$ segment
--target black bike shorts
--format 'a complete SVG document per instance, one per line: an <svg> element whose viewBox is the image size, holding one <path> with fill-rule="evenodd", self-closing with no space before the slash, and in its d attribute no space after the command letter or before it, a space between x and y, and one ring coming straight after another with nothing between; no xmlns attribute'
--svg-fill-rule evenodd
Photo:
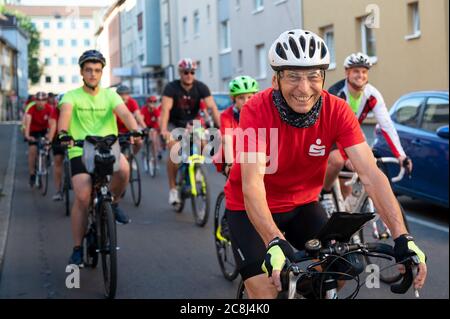
<svg viewBox="0 0 450 319"><path fill-rule="evenodd" d="M261 269L266 252L266 248L261 238L250 221L245 211L235 211L225 210L226 217L229 224L230 234L233 251L239 272L243 280L265 273ZM272 214L274 220L279 229L283 232L285 237L290 244L299 250L303 250L306 242L314 237L321 229L328 219L327 214L321 205L317 202L313 202L296 208L289 212Z"/></svg>
<svg viewBox="0 0 450 319"><path fill-rule="evenodd" d="M53 155L55 156L60 155L64 156L65 152L65 148L62 146L61 145L59 141L55 140L52 144Z"/></svg>
<svg viewBox="0 0 450 319"><path fill-rule="evenodd" d="M72 177L79 174L88 174L87 170L83 162L82 161L82 157L80 156L76 157L75 157L70 160L71 169L71 173Z"/></svg>
<svg viewBox="0 0 450 319"><path fill-rule="evenodd" d="M30 132L30 136L34 137L37 141L38 140L41 138L46 136L47 132L47 130L42 131ZM36 141L34 142L28 141L28 143L30 146L32 145L36 145L39 143Z"/></svg>

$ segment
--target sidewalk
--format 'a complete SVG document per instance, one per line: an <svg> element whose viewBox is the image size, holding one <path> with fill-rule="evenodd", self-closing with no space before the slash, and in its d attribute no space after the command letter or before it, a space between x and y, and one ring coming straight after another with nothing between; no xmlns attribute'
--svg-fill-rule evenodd
<svg viewBox="0 0 450 319"><path fill-rule="evenodd" d="M6 172L8 168L9 159L11 150L11 142L14 129L14 125L10 125L0 124L0 203L2 199L2 191L4 187L4 180Z"/></svg>

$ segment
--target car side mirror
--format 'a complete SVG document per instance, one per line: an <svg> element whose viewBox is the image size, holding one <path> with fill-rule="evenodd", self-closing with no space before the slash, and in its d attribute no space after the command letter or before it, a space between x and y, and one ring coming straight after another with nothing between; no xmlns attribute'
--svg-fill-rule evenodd
<svg viewBox="0 0 450 319"><path fill-rule="evenodd" d="M444 138L449 139L449 126L447 125L448 126L443 126L438 128L436 131L437 135L440 137Z"/></svg>

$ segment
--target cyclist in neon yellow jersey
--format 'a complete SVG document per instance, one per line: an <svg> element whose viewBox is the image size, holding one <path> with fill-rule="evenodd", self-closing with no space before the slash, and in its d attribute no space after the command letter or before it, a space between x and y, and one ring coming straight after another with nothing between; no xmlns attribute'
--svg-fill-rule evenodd
<svg viewBox="0 0 450 319"><path fill-rule="evenodd" d="M102 54L95 50L87 50L79 59L80 72L83 79L84 85L65 94L60 104L60 115L58 123L59 139L67 142L69 135L75 140L83 140L87 135L96 136L118 135L118 130L115 115L119 117L130 131L138 131L138 126L134 118L118 94L112 90L101 88L99 85L106 62ZM92 186L91 179L82 161L83 150L77 146L69 149L68 153L71 163L72 181L75 198L71 213L72 219L72 228L74 240L74 248L68 264L83 266L82 241L86 230L88 213L88 208L90 203ZM114 199L112 206L117 222L125 224L130 221L127 215L119 208L118 203L127 185L129 178L129 165L123 154L120 154L120 170L114 173L111 182L111 189Z"/></svg>

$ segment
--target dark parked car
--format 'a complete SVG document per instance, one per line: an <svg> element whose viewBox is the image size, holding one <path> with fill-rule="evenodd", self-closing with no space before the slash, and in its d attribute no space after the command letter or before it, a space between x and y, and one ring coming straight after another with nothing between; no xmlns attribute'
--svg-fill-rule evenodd
<svg viewBox="0 0 450 319"><path fill-rule="evenodd" d="M449 207L449 199L448 195L449 187L449 91L427 91L410 93L399 98L390 111L391 117L398 132L401 142L406 153L413 160L413 171L410 179L406 177L401 181L392 185L395 192L443 206ZM381 156L392 156L389 148L378 126L374 129L376 136L374 143L374 151ZM388 167L389 175L395 175L394 168L392 165Z"/></svg>

